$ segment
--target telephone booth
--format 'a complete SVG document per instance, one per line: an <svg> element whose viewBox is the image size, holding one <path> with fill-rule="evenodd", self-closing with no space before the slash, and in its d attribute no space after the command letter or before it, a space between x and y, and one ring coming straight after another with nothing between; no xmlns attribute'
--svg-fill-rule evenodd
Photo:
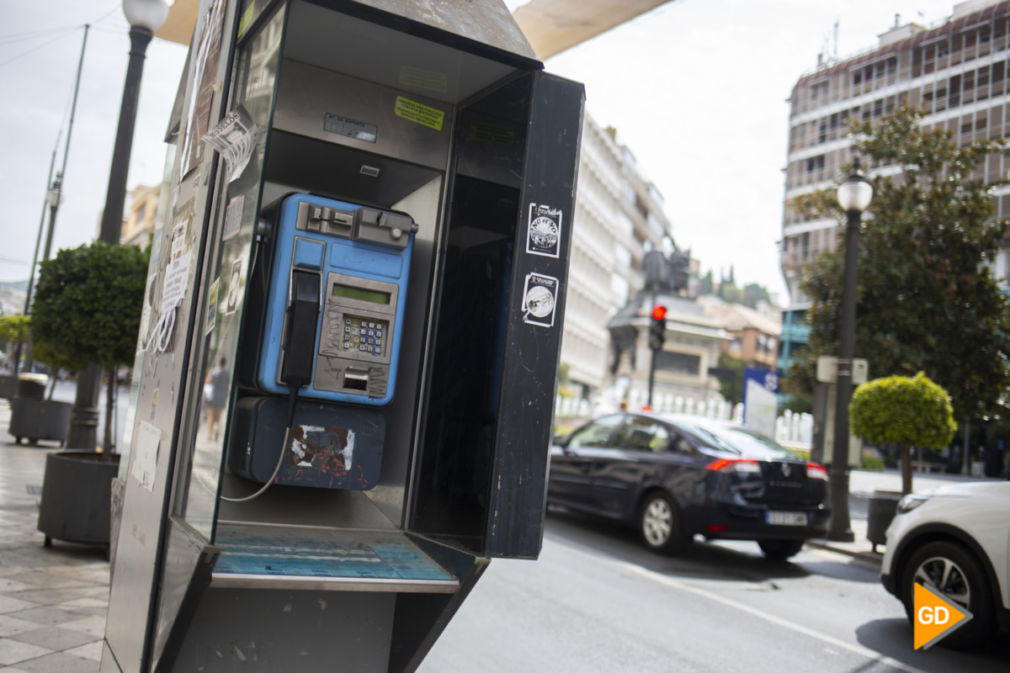
<svg viewBox="0 0 1010 673"><path fill-rule="evenodd" d="M500 0L389 1L385 0L203 0L169 132L169 153L136 361L128 447L114 493L113 575L101 672L202 671L414 671L493 557L536 558L542 542L545 486L568 265L584 92L581 85L545 73Z"/></svg>

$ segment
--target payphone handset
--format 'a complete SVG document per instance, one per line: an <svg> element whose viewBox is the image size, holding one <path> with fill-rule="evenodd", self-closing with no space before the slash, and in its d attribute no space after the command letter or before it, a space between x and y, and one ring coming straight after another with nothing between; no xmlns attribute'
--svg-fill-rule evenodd
<svg viewBox="0 0 1010 673"><path fill-rule="evenodd" d="M389 402L394 392L412 248L416 226L409 215L306 194L295 194L284 197L278 212L264 318L264 329L257 365L257 386L269 393L288 394L290 384L300 388L298 397L381 406Z"/></svg>

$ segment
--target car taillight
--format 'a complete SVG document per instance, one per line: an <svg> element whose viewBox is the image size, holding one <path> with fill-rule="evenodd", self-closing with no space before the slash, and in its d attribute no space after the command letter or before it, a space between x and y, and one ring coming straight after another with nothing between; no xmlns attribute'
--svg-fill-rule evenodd
<svg viewBox="0 0 1010 673"><path fill-rule="evenodd" d="M705 468L712 471L729 473L733 472L738 473L760 473L760 468L756 460L747 458L725 458L711 462Z"/></svg>
<svg viewBox="0 0 1010 673"><path fill-rule="evenodd" d="M819 479L824 481L828 481L828 475L825 467L819 464L812 462L807 462L807 475L808 479Z"/></svg>

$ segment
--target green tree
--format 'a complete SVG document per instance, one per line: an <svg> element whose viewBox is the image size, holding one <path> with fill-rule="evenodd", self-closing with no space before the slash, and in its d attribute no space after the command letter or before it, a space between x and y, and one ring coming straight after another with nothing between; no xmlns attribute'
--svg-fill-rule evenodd
<svg viewBox="0 0 1010 673"><path fill-rule="evenodd" d="M926 449L939 449L949 444L956 429L950 397L944 389L920 372L913 377L895 376L879 378L860 385L855 391L850 405L851 427L854 434L876 445L890 444L900 446L901 452L902 493L910 493L912 488L911 448Z"/></svg>
<svg viewBox="0 0 1010 673"><path fill-rule="evenodd" d="M97 241L91 244L59 251L55 258L42 263L32 312L31 333L36 358L54 366L79 371L96 362L109 371L104 444L107 450L113 449L112 417L117 365L133 362L136 347L144 295L149 252L133 246L120 246Z"/></svg>
<svg viewBox="0 0 1010 673"><path fill-rule="evenodd" d="M743 287L743 304L751 308L757 308L758 304L762 302L771 303L771 296L765 287L755 283L749 283Z"/></svg>
<svg viewBox="0 0 1010 673"><path fill-rule="evenodd" d="M0 315L0 340L7 341L12 341L16 343L22 343L27 340L29 331L30 318L22 314Z"/></svg>
<svg viewBox="0 0 1010 673"><path fill-rule="evenodd" d="M42 262L32 313L31 328L32 341L37 353L45 350L44 362L78 372L92 362L110 368L133 361L139 328L147 268L147 253L133 246L115 246L95 240L92 244L59 251L54 259Z"/></svg>
<svg viewBox="0 0 1010 673"><path fill-rule="evenodd" d="M711 295L715 293L714 283L712 271L710 270L700 279L699 294L702 295Z"/></svg>
<svg viewBox="0 0 1010 673"><path fill-rule="evenodd" d="M727 353L720 353L718 360L719 379L720 393L724 399L734 405L742 402L744 370L748 364L743 360L732 356Z"/></svg>
<svg viewBox="0 0 1010 673"><path fill-rule="evenodd" d="M1001 141L981 140L959 147L948 131L922 129L920 112L906 108L880 120L855 124L855 153L871 160L873 166L901 167L900 173L872 178L874 193L859 241L856 340L856 355L868 359L870 372L881 375L924 373L949 391L956 417L967 421L997 412L1010 380L1005 354L1010 353L1010 313L1008 303L985 263L991 261L1008 231L1008 221L992 219L992 203L978 169L987 157L1002 150ZM841 294L844 249L823 256L813 264L803 288L812 301L806 317L811 327L809 354L801 380L810 381L816 355L837 353L838 315ZM823 215L838 209L832 194L823 191L797 203L802 210Z"/></svg>

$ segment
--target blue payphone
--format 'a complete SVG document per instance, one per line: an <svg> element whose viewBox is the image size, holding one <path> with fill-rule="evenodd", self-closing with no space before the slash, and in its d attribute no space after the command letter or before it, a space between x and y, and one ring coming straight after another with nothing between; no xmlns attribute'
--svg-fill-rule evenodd
<svg viewBox="0 0 1010 673"><path fill-rule="evenodd" d="M241 352L240 374L244 392L236 402L228 465L234 473L261 483L358 490L371 489L380 479L385 429L384 415L377 409L348 407L346 403L378 407L391 401L395 388L409 272L416 225L408 214L297 192L265 209L272 224L270 255L264 256L251 288L248 337ZM288 396L287 413L281 396Z"/></svg>
<svg viewBox="0 0 1010 673"><path fill-rule="evenodd" d="M297 396L324 401L380 405L388 404L394 392L411 255L416 225L409 215L306 194L285 196L280 206L267 294L262 339L258 355L256 386L272 394L288 394L291 385L303 385Z"/></svg>

